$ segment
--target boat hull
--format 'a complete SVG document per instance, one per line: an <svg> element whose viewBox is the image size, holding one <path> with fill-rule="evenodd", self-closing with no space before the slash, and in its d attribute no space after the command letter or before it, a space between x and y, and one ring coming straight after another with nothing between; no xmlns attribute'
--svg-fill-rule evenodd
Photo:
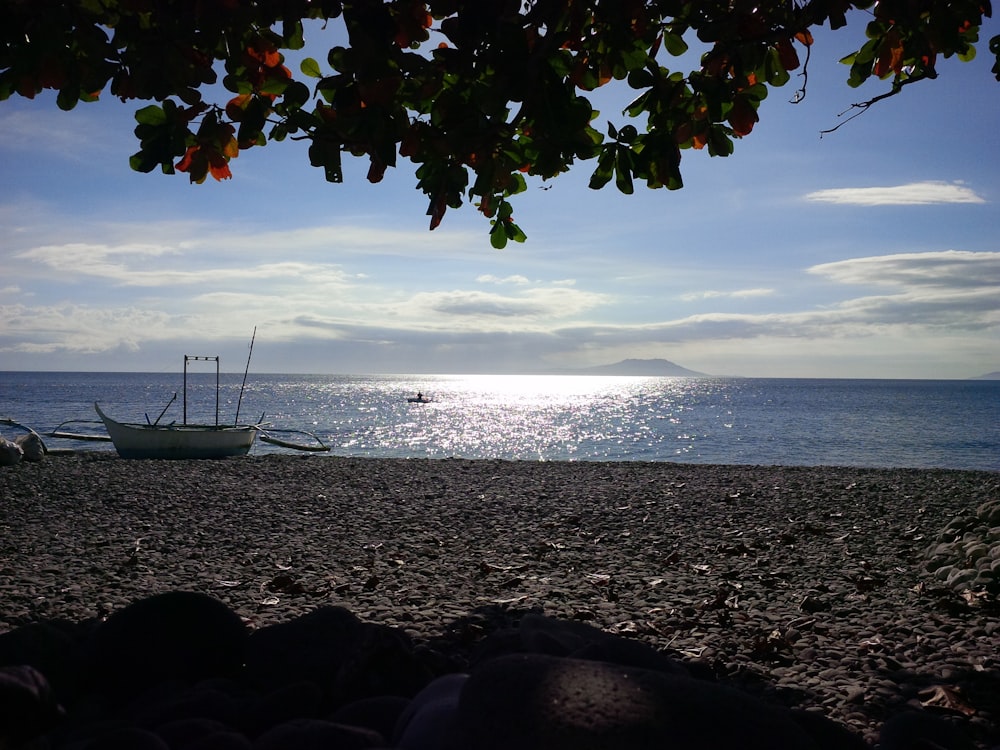
<svg viewBox="0 0 1000 750"><path fill-rule="evenodd" d="M118 422L104 413L95 402L95 409L103 422L119 456L128 459L212 459L246 455L251 448L258 430L252 425L223 426L191 425L148 425Z"/></svg>

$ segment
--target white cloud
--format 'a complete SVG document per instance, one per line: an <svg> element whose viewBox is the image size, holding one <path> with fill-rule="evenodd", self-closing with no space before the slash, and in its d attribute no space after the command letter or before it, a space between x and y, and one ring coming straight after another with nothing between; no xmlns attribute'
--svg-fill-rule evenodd
<svg viewBox="0 0 1000 750"><path fill-rule="evenodd" d="M252 280L257 281L284 279L293 280L307 280L312 284L342 283L347 276L334 265L298 262L278 262L232 267L196 268L201 256L195 251L181 251L175 248L151 245L108 246L74 243L65 245L37 247L17 254L19 260L35 261L75 279L86 276L109 280L121 286L146 287L166 287L186 285L223 284L227 282ZM153 259L174 256L179 264L196 270L177 269L164 263L157 267Z"/></svg>
<svg viewBox="0 0 1000 750"><path fill-rule="evenodd" d="M900 205L919 205L965 203L982 204L987 202L972 190L957 183L949 183L942 181L925 181L896 186L828 189L812 192L805 196L806 200L846 205L875 206Z"/></svg>
<svg viewBox="0 0 1000 750"><path fill-rule="evenodd" d="M402 307L409 312L409 319L430 321L435 327L457 326L463 328L479 326L486 330L502 329L509 330L522 326L533 330L538 326L545 330L556 320L567 319L607 303L610 298L606 295L559 287L543 287L527 290L515 296L470 291L424 292L415 295Z"/></svg>
<svg viewBox="0 0 1000 750"><path fill-rule="evenodd" d="M522 275L513 275L505 277L500 277L490 274L485 274L477 277L475 281L482 283L500 285L512 284L517 285L525 285L530 283L529 279Z"/></svg>
<svg viewBox="0 0 1000 750"><path fill-rule="evenodd" d="M934 252L895 254L856 258L813 266L808 269L809 273L824 276L838 282L848 284L875 284L911 287L928 287L964 290L971 288L988 289L1000 294L1000 252L977 252L950 250Z"/></svg>
<svg viewBox="0 0 1000 750"><path fill-rule="evenodd" d="M729 291L705 290L707 291L689 293L681 296L682 301L693 301L707 299L717 299L721 298L738 299L744 299L760 297L772 296L775 290L770 288L755 288Z"/></svg>
<svg viewBox="0 0 1000 750"><path fill-rule="evenodd" d="M0 320L4 321L0 334L0 352L17 353L39 353L72 352L90 354L122 348L138 349L140 339L145 343L172 338L176 335L177 320L162 312L132 308L100 308L88 305L67 304L51 306L32 306L18 305L0 306Z"/></svg>

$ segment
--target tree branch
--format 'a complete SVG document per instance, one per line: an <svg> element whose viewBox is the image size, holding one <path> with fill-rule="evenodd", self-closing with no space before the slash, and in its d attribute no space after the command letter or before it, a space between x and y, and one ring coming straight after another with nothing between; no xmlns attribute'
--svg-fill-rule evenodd
<svg viewBox="0 0 1000 750"><path fill-rule="evenodd" d="M800 75L802 79L802 85L798 88L790 101L793 104L797 104L803 101L806 95L809 75L808 70L811 54L811 45L805 45L806 49L806 57Z"/></svg>
<svg viewBox="0 0 1000 750"><path fill-rule="evenodd" d="M852 104L849 108L838 115L840 117L855 109L859 110L833 128L820 131L820 137L827 134L834 132L852 120L862 115L871 107L879 102L897 95L902 91L903 87L921 80L935 77L924 72L902 80L898 79L894 81L891 90L866 101Z"/></svg>

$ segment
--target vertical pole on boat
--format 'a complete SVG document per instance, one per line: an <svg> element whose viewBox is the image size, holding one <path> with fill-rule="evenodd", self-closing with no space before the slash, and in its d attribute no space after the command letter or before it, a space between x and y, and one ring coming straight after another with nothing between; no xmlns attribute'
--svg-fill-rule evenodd
<svg viewBox="0 0 1000 750"><path fill-rule="evenodd" d="M189 356L184 354L183 386L183 424L187 425L186 415L187 417L187 373Z"/></svg>
<svg viewBox="0 0 1000 750"><path fill-rule="evenodd" d="M250 344L247 362L238 402L235 419L234 420L234 426L238 424L238 420L243 394L244 391L251 359L254 340L255 340L256 327L255 325Z"/></svg>
<svg viewBox="0 0 1000 750"><path fill-rule="evenodd" d="M216 392L215 419L215 426L219 427L219 396L220 374L220 360L218 356L215 357L216 365Z"/></svg>

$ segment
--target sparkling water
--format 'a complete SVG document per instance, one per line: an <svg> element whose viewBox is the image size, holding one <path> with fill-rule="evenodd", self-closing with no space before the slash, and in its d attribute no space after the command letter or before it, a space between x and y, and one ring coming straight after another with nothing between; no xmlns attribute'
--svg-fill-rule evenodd
<svg viewBox="0 0 1000 750"><path fill-rule="evenodd" d="M262 422L275 428L304 430L318 435L338 456L428 458L453 457L528 460L627 460L735 464L945 468L1000 470L1000 381L693 378L581 376L426 376L250 375L241 396L243 373L221 375L218 421L231 424L239 407L239 422ZM183 421L182 376L138 373L54 373L0 372L0 413L46 433L67 419L95 420L94 400L120 421ZM215 422L215 372L188 374L187 422ZM50 446L111 450L110 444L49 441ZM289 451L258 441L252 452L260 454ZM418 391L431 399L429 403L408 402ZM9 437L16 431L0 426Z"/></svg>

